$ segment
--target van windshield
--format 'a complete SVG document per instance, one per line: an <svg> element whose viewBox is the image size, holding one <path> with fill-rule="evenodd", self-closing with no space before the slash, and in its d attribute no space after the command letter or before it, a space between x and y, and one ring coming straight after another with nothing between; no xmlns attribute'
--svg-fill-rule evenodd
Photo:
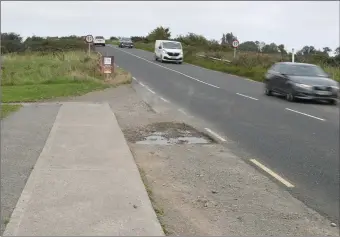
<svg viewBox="0 0 340 237"><path fill-rule="evenodd" d="M180 49L182 48L180 43L176 42L163 42L163 48L168 49Z"/></svg>

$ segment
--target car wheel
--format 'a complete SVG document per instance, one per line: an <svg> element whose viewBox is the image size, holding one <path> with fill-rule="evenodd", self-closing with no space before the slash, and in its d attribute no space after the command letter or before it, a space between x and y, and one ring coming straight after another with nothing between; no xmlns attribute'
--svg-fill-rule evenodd
<svg viewBox="0 0 340 237"><path fill-rule="evenodd" d="M158 61L158 59L156 55L154 55L154 60L157 61Z"/></svg>
<svg viewBox="0 0 340 237"><path fill-rule="evenodd" d="M290 92L286 94L286 100L292 102L296 101L295 100L295 99L294 95Z"/></svg>
<svg viewBox="0 0 340 237"><path fill-rule="evenodd" d="M267 87L265 87L265 95L270 96L272 96L272 91Z"/></svg>
<svg viewBox="0 0 340 237"><path fill-rule="evenodd" d="M337 100L332 100L334 99L330 100L329 99L329 104L333 105L337 105L338 101L337 103Z"/></svg>

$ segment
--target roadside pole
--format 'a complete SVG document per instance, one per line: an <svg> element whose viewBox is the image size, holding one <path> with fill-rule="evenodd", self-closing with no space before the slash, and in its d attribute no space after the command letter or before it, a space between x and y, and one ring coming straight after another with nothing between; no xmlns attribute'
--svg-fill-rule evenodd
<svg viewBox="0 0 340 237"><path fill-rule="evenodd" d="M236 51L239 45L239 41L238 40L234 40L232 43L232 45L234 49L234 60L236 57Z"/></svg>
<svg viewBox="0 0 340 237"><path fill-rule="evenodd" d="M295 55L294 48L292 48L292 61L294 64L295 60Z"/></svg>
<svg viewBox="0 0 340 237"><path fill-rule="evenodd" d="M90 55L91 51L91 45L93 42L93 36L91 35L87 35L85 38L85 40L88 45L88 55Z"/></svg>

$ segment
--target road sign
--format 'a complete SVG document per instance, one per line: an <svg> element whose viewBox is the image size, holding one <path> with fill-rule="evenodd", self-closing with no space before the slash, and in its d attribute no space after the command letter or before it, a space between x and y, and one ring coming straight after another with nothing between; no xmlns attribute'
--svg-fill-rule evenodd
<svg viewBox="0 0 340 237"><path fill-rule="evenodd" d="M88 35L85 37L85 41L88 43L92 43L93 41L93 36L92 35Z"/></svg>
<svg viewBox="0 0 340 237"><path fill-rule="evenodd" d="M111 67L111 57L104 57L104 65L110 65Z"/></svg>
<svg viewBox="0 0 340 237"><path fill-rule="evenodd" d="M237 40L235 40L232 42L232 46L235 48L237 48L239 45L239 41Z"/></svg>

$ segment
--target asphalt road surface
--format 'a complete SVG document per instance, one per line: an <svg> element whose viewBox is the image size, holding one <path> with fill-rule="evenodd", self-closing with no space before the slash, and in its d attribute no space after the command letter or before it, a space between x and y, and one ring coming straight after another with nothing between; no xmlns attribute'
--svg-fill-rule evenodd
<svg viewBox="0 0 340 237"><path fill-rule="evenodd" d="M213 124L217 134L235 142L240 150L244 150L252 156L245 159L254 159L261 164L270 169L268 176L278 175L292 186L282 183L283 187L289 189L292 194L309 206L338 224L339 217L339 107L320 103L292 103L278 97L266 97L263 92L263 84L251 81L246 79L198 67L185 63L180 65L156 62L152 53L136 49L120 49L113 46L97 47L96 50L107 56L115 56L115 64L132 73L137 80L147 86L151 91L176 104L193 115L199 116Z"/></svg>

